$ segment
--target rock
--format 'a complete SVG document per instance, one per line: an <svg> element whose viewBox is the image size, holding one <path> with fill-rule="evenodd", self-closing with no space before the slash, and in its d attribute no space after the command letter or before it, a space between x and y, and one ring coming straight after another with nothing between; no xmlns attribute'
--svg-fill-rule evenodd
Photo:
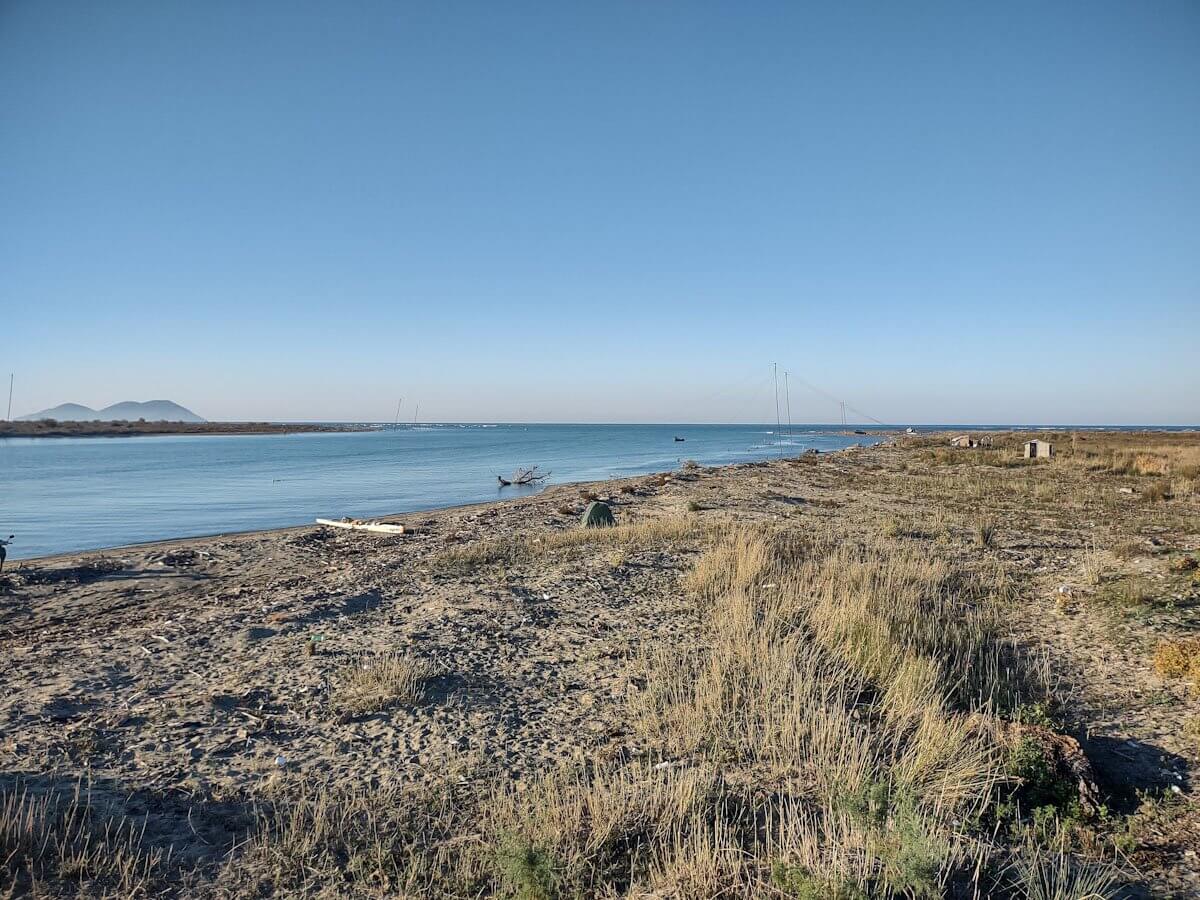
<svg viewBox="0 0 1200 900"><path fill-rule="evenodd" d="M601 527L610 527L615 525L615 519L608 504L597 500L589 503L581 519L581 526L586 528Z"/></svg>

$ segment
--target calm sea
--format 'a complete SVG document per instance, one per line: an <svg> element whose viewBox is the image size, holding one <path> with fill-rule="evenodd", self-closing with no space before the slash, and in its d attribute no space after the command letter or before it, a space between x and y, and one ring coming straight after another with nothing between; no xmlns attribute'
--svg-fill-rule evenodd
<svg viewBox="0 0 1200 900"><path fill-rule="evenodd" d="M8 556L17 559L170 538L308 524L316 517L377 516L516 496L531 489L497 488L497 474L509 475L517 466L536 465L552 473L548 483L594 480L673 469L688 458L704 464L720 464L797 454L810 447L826 451L876 439L845 434L835 427L796 426L790 434L776 435L774 426L684 425L456 425L446 424L364 432L253 436L172 436L121 438L0 439L0 537L15 534Z"/></svg>

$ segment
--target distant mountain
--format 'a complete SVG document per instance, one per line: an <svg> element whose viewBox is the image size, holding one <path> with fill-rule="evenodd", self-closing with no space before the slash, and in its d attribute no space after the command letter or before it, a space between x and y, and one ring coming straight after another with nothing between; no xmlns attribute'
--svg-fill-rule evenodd
<svg viewBox="0 0 1200 900"><path fill-rule="evenodd" d="M79 404L67 403L18 418L19 421L33 421L45 419L54 419L60 421L135 421L139 420L201 423L207 421L179 404L166 400L144 401L146 402L126 401L114 404L97 411Z"/></svg>
<svg viewBox="0 0 1200 900"><path fill-rule="evenodd" d="M79 404L71 403L66 403L44 411L16 418L20 421L32 421L50 418L62 421L91 421L98 418L98 413L90 408Z"/></svg>

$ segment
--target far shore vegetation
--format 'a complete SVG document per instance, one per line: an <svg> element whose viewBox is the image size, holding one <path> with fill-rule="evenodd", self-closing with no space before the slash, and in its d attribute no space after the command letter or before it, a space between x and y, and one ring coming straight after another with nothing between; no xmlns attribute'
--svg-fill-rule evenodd
<svg viewBox="0 0 1200 900"><path fill-rule="evenodd" d="M117 437L174 434L269 434L358 431L369 429L367 425L313 423L243 422L207 422L149 421L142 419L131 421L60 421L53 418L31 421L0 421L0 438L9 437Z"/></svg>

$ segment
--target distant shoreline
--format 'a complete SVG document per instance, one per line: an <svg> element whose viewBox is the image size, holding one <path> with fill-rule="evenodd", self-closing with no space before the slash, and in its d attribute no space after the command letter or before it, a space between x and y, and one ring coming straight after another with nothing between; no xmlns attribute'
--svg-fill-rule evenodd
<svg viewBox="0 0 1200 900"><path fill-rule="evenodd" d="M0 438L17 437L52 438L97 437L123 437L177 435L261 435L322 432L353 432L374 430L372 426L351 424L243 422L210 422L196 423L159 421L69 422L52 420L0 422Z"/></svg>

